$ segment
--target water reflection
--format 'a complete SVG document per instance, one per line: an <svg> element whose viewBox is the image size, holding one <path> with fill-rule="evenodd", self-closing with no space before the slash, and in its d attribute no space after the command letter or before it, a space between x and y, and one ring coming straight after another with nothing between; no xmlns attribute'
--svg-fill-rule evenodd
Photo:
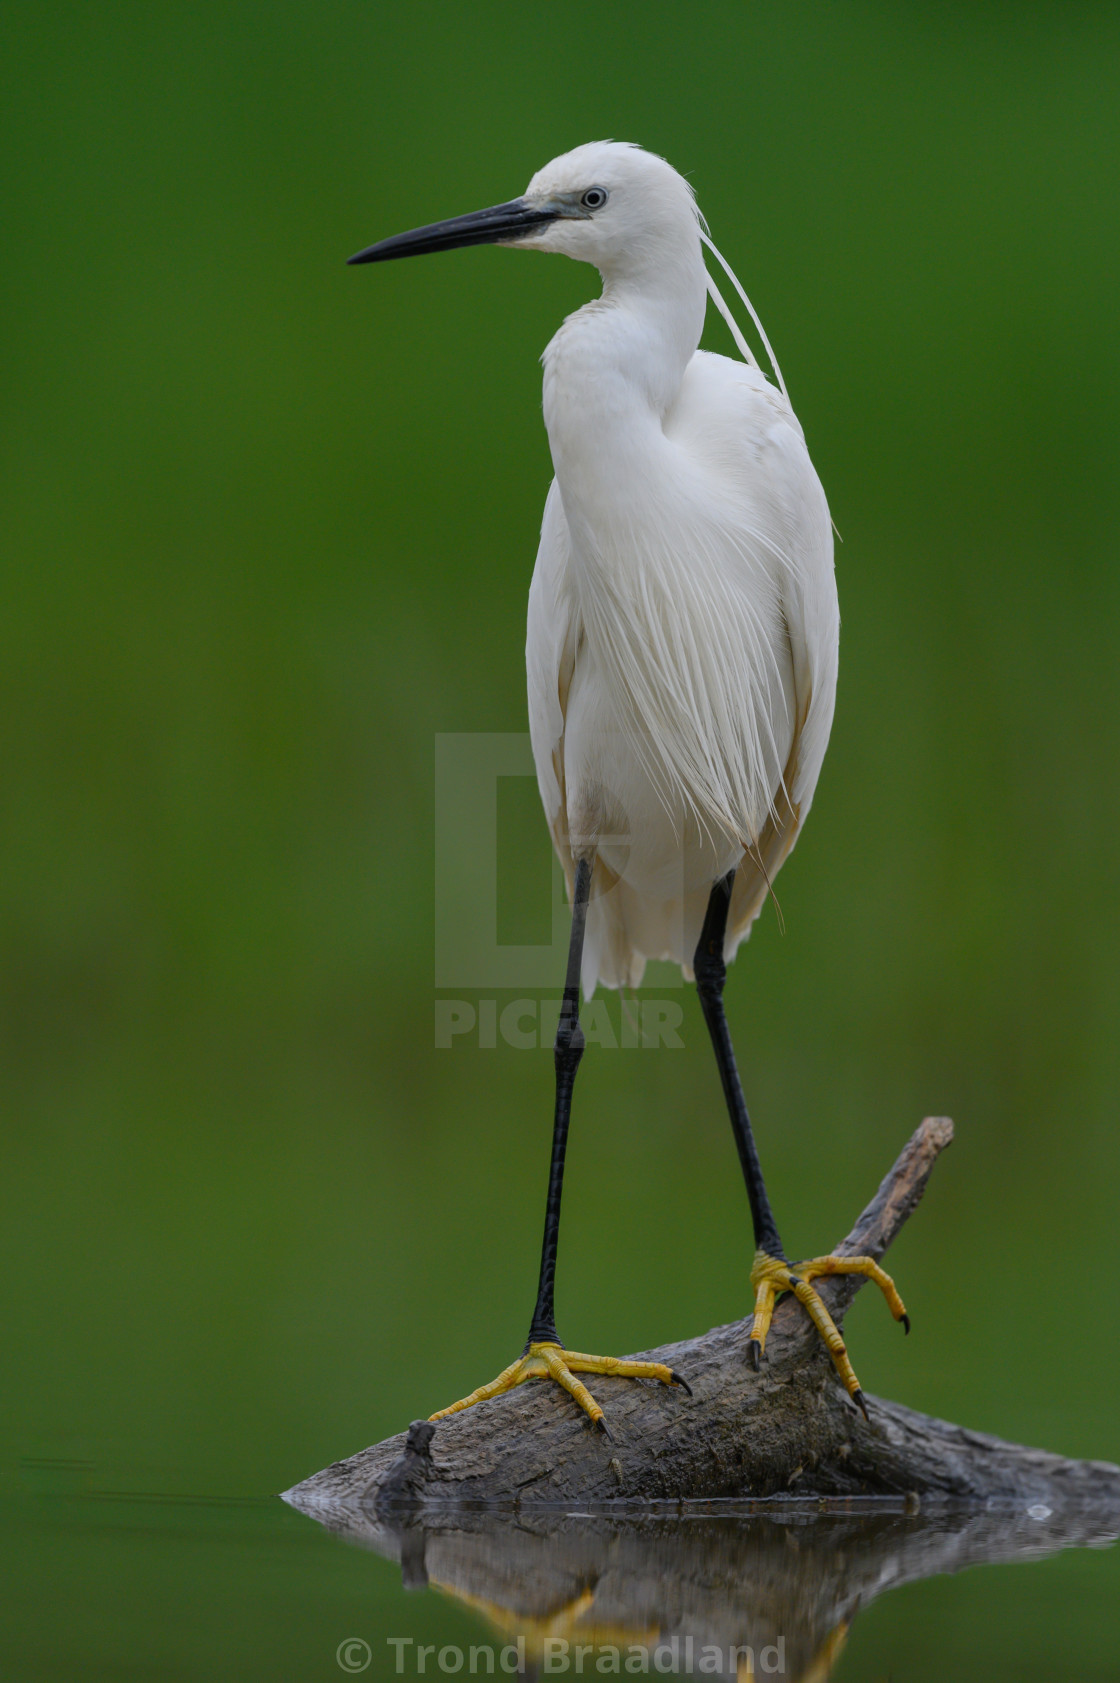
<svg viewBox="0 0 1120 1683"><path fill-rule="evenodd" d="M1012 1509L913 1511L902 1504L863 1503L712 1504L683 1511L452 1511L395 1509L391 1512L300 1501L296 1504L338 1535L399 1562L405 1587L431 1587L479 1613L492 1628L497 1669L513 1670L518 1653L526 1675L634 1673L710 1676L741 1680L771 1675L813 1683L830 1675L854 1616L888 1588L981 1563L1035 1559L1074 1545L1107 1546L1120 1534L1120 1518L1113 1508L1051 1510L1043 1504Z"/></svg>

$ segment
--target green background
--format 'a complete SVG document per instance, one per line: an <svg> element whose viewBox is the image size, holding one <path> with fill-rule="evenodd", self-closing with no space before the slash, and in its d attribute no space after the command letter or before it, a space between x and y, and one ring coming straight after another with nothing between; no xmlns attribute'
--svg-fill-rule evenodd
<svg viewBox="0 0 1120 1683"><path fill-rule="evenodd" d="M959 1137L891 1258L915 1325L907 1343L866 1293L849 1326L863 1384L925 1410L1071 1454L1119 1458L1117 894L1118 223L1120 13L1092 4L514 4L38 3L4 24L3 554L0 888L4 1144L1 1471L14 1518L6 1536L37 1590L21 1597L15 1646L22 1675L278 1675L264 1635L282 1603L305 1675L335 1675L333 1595L388 1592L392 1573L284 1518L286 1579L266 1548L245 1553L235 1609L220 1544L201 1527L196 1568L167 1567L99 1520L51 1544L50 1487L250 1498L278 1490L486 1380L519 1351L533 1297L551 1113L549 1052L433 1046L434 735L524 730L524 606L549 468L536 358L563 315L594 293L592 270L488 248L377 269L346 270L346 255L389 232L514 196L547 158L591 137L635 139L683 169L774 342L836 519L843 628L838 716L810 824L778 887L787 933L768 910L730 976L729 1008L783 1236L796 1252L836 1241L922 1114L952 1114ZM560 1331L581 1347L623 1353L746 1313L751 1245L744 1198L695 999L685 1000L684 1050L589 1051L576 1095L559 1285ZM1027 1567L967 1591L869 1612L840 1675L998 1675L979 1643L1054 1569ZM531 793L502 803L500 931L531 940L548 895L549 845ZM1102 1653L1108 1596L1084 1593L1072 1626ZM1049 1623L1023 1653L1070 1659L1071 1626Z"/></svg>

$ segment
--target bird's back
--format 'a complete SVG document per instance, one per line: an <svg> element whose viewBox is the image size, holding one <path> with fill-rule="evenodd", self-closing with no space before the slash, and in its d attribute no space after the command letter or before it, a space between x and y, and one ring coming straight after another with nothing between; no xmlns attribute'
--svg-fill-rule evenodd
<svg viewBox="0 0 1120 1683"><path fill-rule="evenodd" d="M550 489L530 597L527 655L531 733L542 801L570 887L575 858L586 845L596 850L595 886L585 947L584 984L636 985L648 957L672 958L688 970L713 878L739 865L726 949L730 957L747 931L809 808L827 741L835 696L838 620L828 508L796 420L784 396L748 365L697 351L651 449L645 493L621 521L580 522L574 538L558 481Z"/></svg>

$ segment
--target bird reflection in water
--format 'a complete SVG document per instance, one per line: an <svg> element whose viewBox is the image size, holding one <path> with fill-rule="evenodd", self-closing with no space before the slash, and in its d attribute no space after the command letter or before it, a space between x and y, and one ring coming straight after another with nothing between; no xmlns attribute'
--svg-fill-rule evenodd
<svg viewBox="0 0 1120 1683"><path fill-rule="evenodd" d="M921 1512L905 1503L787 1501L781 1504L696 1504L685 1511L571 1512L523 1508L516 1512L364 1509L342 1504L298 1504L330 1530L399 1563L406 1588L433 1588L480 1616L508 1649L504 1669L519 1663L522 1675L697 1675L742 1681L772 1676L813 1683L831 1676L855 1614L887 1589L975 1564L1039 1558L1068 1546L1111 1544L1120 1532L1115 1510L1080 1507L1054 1512L1042 1505Z"/></svg>

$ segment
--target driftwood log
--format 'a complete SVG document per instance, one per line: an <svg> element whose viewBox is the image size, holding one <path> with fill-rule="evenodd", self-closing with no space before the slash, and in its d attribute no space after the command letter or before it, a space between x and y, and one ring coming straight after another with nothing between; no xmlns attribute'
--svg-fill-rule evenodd
<svg viewBox="0 0 1120 1683"><path fill-rule="evenodd" d="M684 1374L694 1395L654 1383L596 1378L593 1388L609 1419L613 1443L594 1430L559 1388L537 1380L433 1426L425 1422L314 1475L286 1495L295 1505L320 1514L330 1507L489 1505L676 1503L775 1496L892 1496L930 1502L1009 1502L1053 1508L1086 1501L1120 1511L1120 1468L1106 1463L1070 1461L928 1417L888 1401L869 1397L870 1424L850 1401L803 1309L787 1296L776 1309L761 1373L755 1374L744 1357L750 1318L714 1329L701 1337L641 1353ZM952 1140L952 1123L943 1117L921 1123L837 1253L881 1258L919 1202L937 1156ZM857 1275L817 1282L838 1326L863 1281Z"/></svg>

